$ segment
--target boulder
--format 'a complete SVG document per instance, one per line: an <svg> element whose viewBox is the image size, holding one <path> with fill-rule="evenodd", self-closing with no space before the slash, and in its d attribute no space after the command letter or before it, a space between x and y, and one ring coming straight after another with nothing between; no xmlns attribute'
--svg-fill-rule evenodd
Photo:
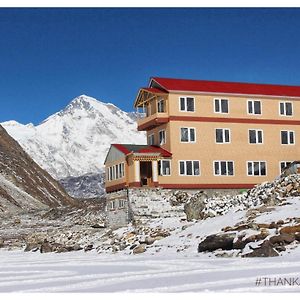
<svg viewBox="0 0 300 300"><path fill-rule="evenodd" d="M222 234L220 235L214 234L206 237L203 241L199 243L198 248L198 252L213 251L218 249L227 250L232 250L233 248L233 242L235 237L235 233L231 234Z"/></svg>
<svg viewBox="0 0 300 300"><path fill-rule="evenodd" d="M187 203L185 203L184 207L184 211L187 217L187 221L190 221L194 219L197 220L206 218L205 217L205 213L202 211L204 210L206 206L205 203L208 197L203 191L197 193L192 197L191 197Z"/></svg>
<svg viewBox="0 0 300 300"><path fill-rule="evenodd" d="M300 225L296 225L294 226L287 226L280 229L280 233L285 233L294 235L295 233L300 232Z"/></svg>
<svg viewBox="0 0 300 300"><path fill-rule="evenodd" d="M188 201L189 197L188 193L183 191L176 191L170 198L170 204L173 206L177 206L186 203Z"/></svg>
<svg viewBox="0 0 300 300"><path fill-rule="evenodd" d="M24 250L26 252L33 251L33 252L37 251L40 247L40 245L36 243L26 243L26 246Z"/></svg>
<svg viewBox="0 0 300 300"><path fill-rule="evenodd" d="M292 235L285 233L280 233L279 235L273 236L269 239L270 243L274 245L278 244L279 245L283 245L292 243L295 239L296 238Z"/></svg>
<svg viewBox="0 0 300 300"><path fill-rule="evenodd" d="M146 249L145 245L140 245L138 246L133 249L133 254L140 254L146 251Z"/></svg>
<svg viewBox="0 0 300 300"><path fill-rule="evenodd" d="M271 243L267 240L266 239L258 248L252 249L253 251L249 253L242 255L242 257L274 257L279 255L273 248Z"/></svg>
<svg viewBox="0 0 300 300"><path fill-rule="evenodd" d="M42 253L44 253L53 252L52 245L51 247L50 243L46 242L44 242L41 244L40 251Z"/></svg>
<svg viewBox="0 0 300 300"><path fill-rule="evenodd" d="M85 246L84 245L84 250L85 252L90 251L95 248L94 247L92 244L90 244Z"/></svg>

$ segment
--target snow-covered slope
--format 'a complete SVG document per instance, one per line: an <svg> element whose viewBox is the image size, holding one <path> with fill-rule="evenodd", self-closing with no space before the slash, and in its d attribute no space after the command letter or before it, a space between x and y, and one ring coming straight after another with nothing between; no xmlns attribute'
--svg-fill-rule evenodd
<svg viewBox="0 0 300 300"><path fill-rule="evenodd" d="M111 143L127 143L142 144L146 143L145 133L136 131L136 114L124 112L112 104L101 102L91 97L85 95L81 95L73 100L62 110L52 115L36 127L32 124L23 125L15 121L9 121L1 124L13 138L17 140L25 150L39 165L50 173L54 178L59 179L71 176L79 176L89 173L97 173L101 171L106 154Z"/></svg>

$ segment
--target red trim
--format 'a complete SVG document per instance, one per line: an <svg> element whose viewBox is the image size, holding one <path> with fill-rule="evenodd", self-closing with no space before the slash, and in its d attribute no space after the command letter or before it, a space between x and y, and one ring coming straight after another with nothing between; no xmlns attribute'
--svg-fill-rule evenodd
<svg viewBox="0 0 300 300"><path fill-rule="evenodd" d="M129 187L141 187L141 183L139 182L131 182L130 184L129 182Z"/></svg>
<svg viewBox="0 0 300 300"><path fill-rule="evenodd" d="M159 183L157 182L153 182L154 187L158 187L159 185Z"/></svg>
<svg viewBox="0 0 300 300"><path fill-rule="evenodd" d="M264 119L251 119L235 118L227 117L229 118L211 117L205 117L185 116L170 116L169 119L171 121L185 121L206 122L213 122L234 123L240 123L261 124L270 124L291 125L300 125L300 121L298 120L284 120Z"/></svg>
<svg viewBox="0 0 300 300"><path fill-rule="evenodd" d="M111 144L111 146L113 146L126 155L130 153L131 153L124 145L120 144Z"/></svg>
<svg viewBox="0 0 300 300"><path fill-rule="evenodd" d="M159 89L157 88L141 88L141 90L144 90L151 93L162 94L167 94L167 92Z"/></svg>
<svg viewBox="0 0 300 300"><path fill-rule="evenodd" d="M257 184L159 184L159 186L168 189L241 189L245 188L248 189L252 188Z"/></svg>
<svg viewBox="0 0 300 300"><path fill-rule="evenodd" d="M169 118L162 118L158 117L156 118L148 121L148 122L138 125L138 131L141 131L148 130L162 124L167 123L169 122Z"/></svg>
<svg viewBox="0 0 300 300"><path fill-rule="evenodd" d="M127 186L126 185L125 183L120 183L122 184L117 184L112 186L106 187L106 191L107 193L123 189Z"/></svg>
<svg viewBox="0 0 300 300"><path fill-rule="evenodd" d="M176 91L205 92L235 94L265 95L272 96L279 96L300 97L300 86L279 85L267 84L248 83L230 82L215 81L199 80L191 80L181 79L165 78L153 77L152 80L153 80L164 89L168 91ZM150 88L151 86L151 80L150 82Z"/></svg>

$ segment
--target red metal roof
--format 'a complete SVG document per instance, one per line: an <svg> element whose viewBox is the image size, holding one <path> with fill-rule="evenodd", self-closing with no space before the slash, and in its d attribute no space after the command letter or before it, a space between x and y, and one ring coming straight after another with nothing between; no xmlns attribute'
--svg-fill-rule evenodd
<svg viewBox="0 0 300 300"><path fill-rule="evenodd" d="M264 95L273 96L279 96L300 97L300 86L277 85L269 84L242 83L234 82L211 81L201 80L191 80L179 79L165 78L153 77L150 82L154 81L164 89L168 91L179 91L202 92L222 93L235 94Z"/></svg>
<svg viewBox="0 0 300 300"><path fill-rule="evenodd" d="M141 145L125 144L112 144L112 146L113 146L126 155L130 153L158 153L162 155L160 156L166 157L170 157L173 155L170 152L158 146Z"/></svg>

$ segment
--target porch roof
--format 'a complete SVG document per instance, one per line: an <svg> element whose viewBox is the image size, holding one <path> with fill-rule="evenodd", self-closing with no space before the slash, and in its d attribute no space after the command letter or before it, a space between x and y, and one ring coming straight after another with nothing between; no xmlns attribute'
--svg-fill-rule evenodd
<svg viewBox="0 0 300 300"><path fill-rule="evenodd" d="M163 157L170 157L173 155L170 152L158 146L152 145L151 146L147 145L143 145L125 144L112 144L112 146L113 146L126 155L132 153L146 154L147 153L156 153L162 156Z"/></svg>

